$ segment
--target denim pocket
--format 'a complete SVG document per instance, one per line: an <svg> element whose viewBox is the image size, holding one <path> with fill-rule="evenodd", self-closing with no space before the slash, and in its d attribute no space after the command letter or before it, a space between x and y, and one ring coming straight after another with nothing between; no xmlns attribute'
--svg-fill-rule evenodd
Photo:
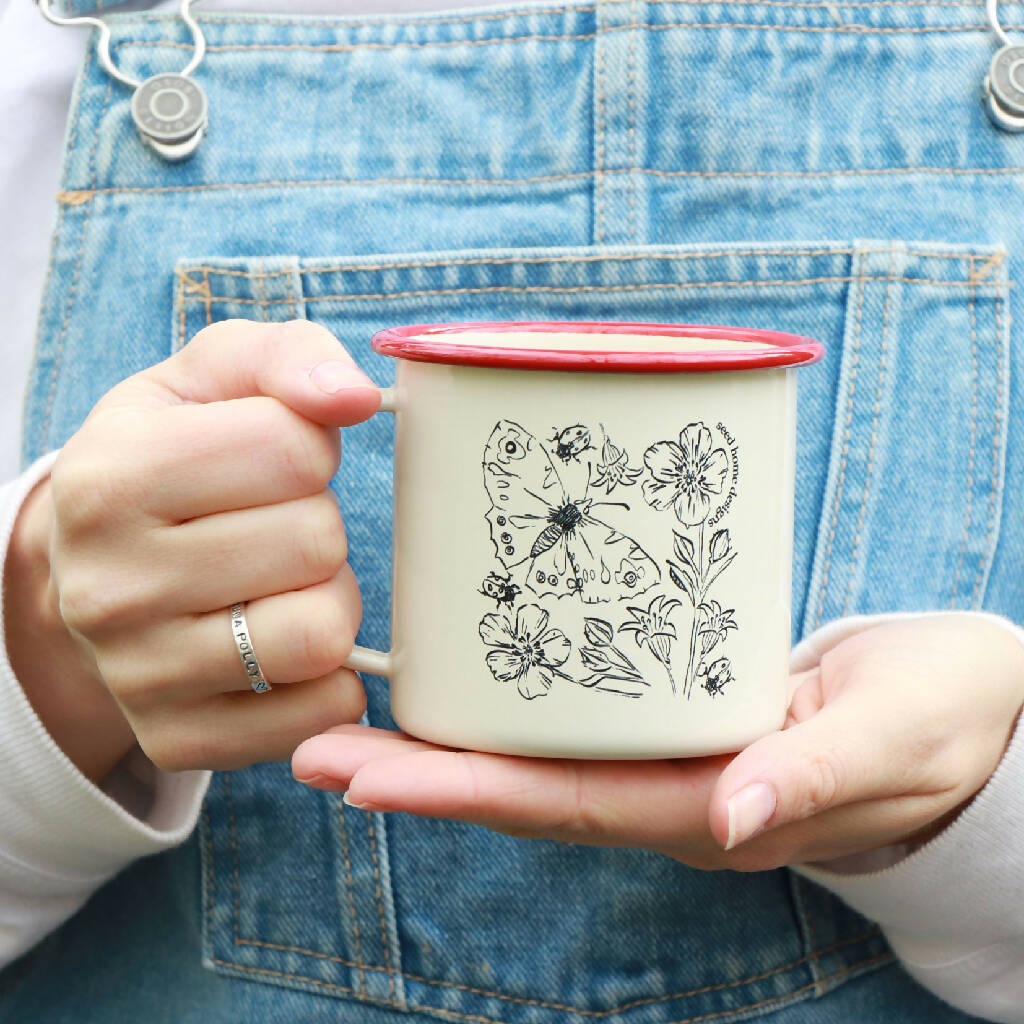
<svg viewBox="0 0 1024 1024"><path fill-rule="evenodd" d="M1002 486L1008 372L1005 259L999 248L884 241L802 244L481 250L312 259L286 255L181 260L175 275L174 348L216 320L310 318L330 328L378 383L387 384L394 367L369 349L370 334L389 324L477 319L609 319L737 324L810 334L826 344L826 360L800 374L793 606L794 636L836 614L915 607L965 607L979 604L996 542ZM823 891L785 870L748 875L698 872L654 853L521 840L457 823L367 814L293 784L285 766L266 765L214 778L203 819L204 961L221 973L453 1020L559 1023L594 1017L643 1024L755 1016L818 995L893 959L877 929ZM384 416L345 431L343 465L334 486L347 520L352 561L365 595L361 643L387 646L392 426ZM392 728L384 680L367 678L368 722Z"/></svg>

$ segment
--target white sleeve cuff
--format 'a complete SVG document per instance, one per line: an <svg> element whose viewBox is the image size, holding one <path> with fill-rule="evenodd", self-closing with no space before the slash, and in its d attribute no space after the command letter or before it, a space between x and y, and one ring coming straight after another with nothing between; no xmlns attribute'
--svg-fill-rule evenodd
<svg viewBox="0 0 1024 1024"><path fill-rule="evenodd" d="M896 954L920 982L954 1005L992 1021L1020 1024L1024 1021L1024 902L1021 898L1024 863L1024 723L1023 715L996 770L960 815L939 834L902 857L903 846L888 847L860 863L879 869L846 874L855 857L835 862L843 870L829 870L818 866L794 865L792 870L834 892L854 909L881 925ZM815 665L823 653L847 636L885 621L936 613L910 613L903 615L853 617L829 624L794 648L791 663L795 672ZM1024 631L1003 617L978 612L958 612L988 619L1010 629L1024 645Z"/></svg>
<svg viewBox="0 0 1024 1024"><path fill-rule="evenodd" d="M0 643L0 762L5 770L0 793L0 965L21 953L77 909L97 887L135 859L182 843L195 827L211 773L195 771L172 774L159 771L138 750L119 767L136 781L114 779L108 790L128 794L123 802L138 805L140 791L151 795L142 819L84 777L48 734L14 676L4 643ZM15 519L28 493L48 473L57 453L42 457L21 476L0 490L0 566L4 563ZM0 622L4 611L0 596Z"/></svg>

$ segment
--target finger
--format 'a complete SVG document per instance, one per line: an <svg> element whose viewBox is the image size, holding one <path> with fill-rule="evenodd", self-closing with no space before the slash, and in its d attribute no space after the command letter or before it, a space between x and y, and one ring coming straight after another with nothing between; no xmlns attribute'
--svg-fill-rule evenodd
<svg viewBox="0 0 1024 1024"><path fill-rule="evenodd" d="M185 705L218 693L247 692L252 683L241 661L231 628L229 610L223 608L203 615L174 618L152 628L144 648L137 651L116 650L105 655L102 667L107 684L122 704L138 712L164 704ZM346 564L332 580L297 591L275 595L248 603L245 611L251 642L266 679L274 686L297 683L329 674L341 666L350 653L361 617L361 598L352 569Z"/></svg>
<svg viewBox="0 0 1024 1024"><path fill-rule="evenodd" d="M289 502L204 516L158 532L153 545L153 562L165 567L161 582L160 604L165 613L175 614L209 612L224 608L237 601L246 601L305 588L333 578L347 559L347 541L342 517L331 491Z"/></svg>
<svg viewBox="0 0 1024 1024"><path fill-rule="evenodd" d="M365 711L366 697L357 673L342 669L320 678L291 686L277 687L263 694L245 693L217 695L187 708L173 707L156 717L150 716L140 725L132 723L144 751L157 766L169 772L191 769L237 770L261 761L287 761L299 743L339 722L356 722Z"/></svg>
<svg viewBox="0 0 1024 1024"><path fill-rule="evenodd" d="M769 828L814 817L828 810L849 803L888 796L900 791L907 747L904 711L870 685L840 692L829 703L820 704L820 680L810 674L807 684L794 694L795 714L810 715L790 727L762 738L739 753L723 772L709 806L709 822L714 834L727 850ZM811 711L817 702L821 710Z"/></svg>
<svg viewBox="0 0 1024 1024"><path fill-rule="evenodd" d="M723 764L722 757L669 761L583 761L564 759L541 759L413 746L419 742L358 728L312 739L293 757L293 773L304 778L318 776L347 784L349 801L364 807L460 820L534 834L575 839L603 845L654 845L696 832L711 839L706 819L708 798Z"/></svg>
<svg viewBox="0 0 1024 1024"><path fill-rule="evenodd" d="M199 405L181 405L159 410L144 421L134 438L124 438L116 455L124 477L138 481L136 500L141 509L164 521L181 521L223 511L281 502L314 494L326 489L340 462L341 443L339 431L312 423L276 399L256 397Z"/></svg>
<svg viewBox="0 0 1024 1024"><path fill-rule="evenodd" d="M417 739L401 732L360 725L339 725L305 741L292 754L292 772L295 779L314 788L333 790L344 790L357 769L373 757L386 757L404 753L451 749Z"/></svg>
<svg viewBox="0 0 1024 1024"><path fill-rule="evenodd" d="M166 360L121 383L102 400L98 407L169 405L216 402L259 395L277 398L306 418L328 426L346 426L366 419L380 408L380 391L357 366L338 339L322 325L303 320L269 323L232 319L211 324L198 332L186 346Z"/></svg>

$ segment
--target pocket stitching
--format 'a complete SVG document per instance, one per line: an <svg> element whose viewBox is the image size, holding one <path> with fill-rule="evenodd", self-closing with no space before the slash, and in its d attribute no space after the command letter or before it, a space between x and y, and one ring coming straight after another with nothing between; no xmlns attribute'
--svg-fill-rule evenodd
<svg viewBox="0 0 1024 1024"><path fill-rule="evenodd" d="M970 342L972 366L972 403L967 472L966 506L964 532L957 560L949 606L951 608L955 607L964 558L969 540L972 520L974 475L977 441L977 423L979 378L978 365L977 329L975 290L972 285L969 297ZM970 266L970 274L972 283L975 279L974 262L972 258ZM993 476L993 488L996 483Z"/></svg>
<svg viewBox="0 0 1024 1024"><path fill-rule="evenodd" d="M857 556L859 551L873 470L878 426L886 377L886 367L890 308L895 258L895 249L889 251L889 272L890 280L886 282L878 376L862 498L857 520L853 549L850 556L850 570L846 593L844 599L842 615L847 615L850 603L853 595L857 569ZM971 264L971 279L973 282L973 258ZM858 320L858 346L860 334L860 325ZM973 301L974 290L972 284L971 295Z"/></svg>

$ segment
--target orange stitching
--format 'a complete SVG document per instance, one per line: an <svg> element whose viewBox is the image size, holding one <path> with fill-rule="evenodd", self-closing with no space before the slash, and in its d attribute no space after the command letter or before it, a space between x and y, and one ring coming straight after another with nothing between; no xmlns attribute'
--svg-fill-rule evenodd
<svg viewBox="0 0 1024 1024"><path fill-rule="evenodd" d="M238 943L239 929L238 925L239 919L239 864L234 813L231 791L230 773L225 771L224 775L226 800L229 812L230 832L233 865L234 921L234 939L237 946Z"/></svg>
<svg viewBox="0 0 1024 1024"><path fill-rule="evenodd" d="M326 22L339 29L350 28L412 26L432 27L437 25L506 19L530 14L549 15L568 13L591 13L597 8L589 6L510 10L496 14L434 19L427 18L407 19L350 19ZM829 6L856 9L934 7L943 8L984 7L982 0L832 0ZM196 14L197 21L215 24L262 24L321 27L326 23L324 18L275 18L221 15L214 13ZM773 8L789 8L821 10L822 3L804 0L727 0L731 5ZM719 6L724 0L647 0L651 6L673 5L702 6ZM138 19L144 22L163 22L165 17L139 14ZM604 0L609 5L627 2L632 0Z"/></svg>
<svg viewBox="0 0 1024 1024"><path fill-rule="evenodd" d="M65 314L54 358L53 367L41 431L41 439L45 446L51 422L51 418L62 361L67 332L74 304L80 272L86 247L88 225L92 207L88 206L83 217L80 240L76 262L67 298ZM96 131L88 165L90 190L94 189L96 182L95 158L99 143L100 133ZM107 111L112 91L113 79L107 82L107 88L97 124L101 124ZM77 132L78 110L75 114ZM90 61L92 51L88 48Z"/></svg>
<svg viewBox="0 0 1024 1024"><path fill-rule="evenodd" d="M578 34L556 34L550 35L532 34L475 40L439 40L422 42L404 41L393 43L329 43L325 44L299 43L275 44L271 43L241 44L207 44L207 52L284 51L308 51L326 53L344 53L368 50L387 51L404 48L415 49L446 48L461 46L484 46L496 44L532 41L552 42L593 40L598 33L582 33ZM169 40L125 40L118 44L115 49L125 46L152 48L192 49L192 44ZM631 26L621 26L613 30L620 30ZM1008 31L1015 26L1004 26Z"/></svg>
<svg viewBox="0 0 1024 1024"><path fill-rule="evenodd" d="M579 293L637 291L711 289L748 287L757 288L828 283L849 283L858 279L845 276L822 276L817 278L791 279L755 279L732 281L641 283L593 286L586 285L546 286L486 286L463 288L420 290L387 293L337 294L306 296L305 302L331 301L338 302L389 300L400 298L492 293ZM896 276L892 280L906 283L956 287L974 287L972 282ZM213 300L242 304L277 304L288 300L271 298L263 303L256 299L216 295ZM866 281L886 281L890 278L873 276L862 278Z"/></svg>
<svg viewBox="0 0 1024 1024"><path fill-rule="evenodd" d="M484 14L459 17L402 19L391 20L390 18L330 20L323 18L293 18L237 17L205 13L192 15L202 22L233 24L261 24L322 27L326 24L341 29L348 28L410 26L432 27L437 25L496 20L533 14L546 15L569 13L590 13L597 9L594 5L580 7L566 6L551 8L536 8L509 10L494 14ZM160 16L143 16L139 20L155 22L165 20ZM939 4L950 3L954 0L930 0ZM881 4L890 3L897 0L880 0ZM656 3L668 2L668 0L651 0ZM626 2L626 0L611 0L611 2ZM916 3L926 0L912 0ZM713 0L716 4L722 0Z"/></svg>
<svg viewBox="0 0 1024 1024"><path fill-rule="evenodd" d="M1004 399L1004 375L1002 355L1001 298L997 290L995 302L996 352L998 394L996 404L996 418L993 445L993 457L992 482L989 498L988 521L985 544L985 552L972 595L972 606L978 607L988 554L992 549L992 541L996 523L996 496L998 485L1002 427L1002 414Z"/></svg>
<svg viewBox="0 0 1024 1024"><path fill-rule="evenodd" d="M292 279L293 275L290 270L285 277L286 290L289 300L290 311L292 320L297 317L297 308L294 295Z"/></svg>
<svg viewBox="0 0 1024 1024"><path fill-rule="evenodd" d="M400 263L356 264L352 263L303 268L302 272L308 275L328 273L373 271L420 268L486 265L494 266L513 265L534 265L558 263L627 262L646 260L687 261L738 256L773 256L788 259L795 256L844 255L889 253L893 251L926 259L972 260L974 253L932 252L900 246L875 249L829 248L805 249L796 248L748 249L729 249L686 252L616 253L606 251L587 255L491 258L487 257L447 260L418 260ZM189 265L189 271L204 270L216 275L252 278L253 271L232 269L203 264ZM283 270L264 273L263 278L278 276L291 272ZM992 260L1001 260L1003 254L996 254ZM199 283L188 279L199 290Z"/></svg>
<svg viewBox="0 0 1024 1024"><path fill-rule="evenodd" d="M329 955L299 947L295 947L246 938L238 938L235 942L235 946L249 946L257 948L299 953L333 962L357 969L361 972L386 972L387 968L383 965L376 965L357 960L353 960L335 955Z"/></svg>
<svg viewBox="0 0 1024 1024"><path fill-rule="evenodd" d="M184 285L185 275L179 275L178 299L179 309L179 336L177 348L179 351L184 347L185 331L185 310Z"/></svg>
<svg viewBox="0 0 1024 1024"><path fill-rule="evenodd" d="M826 598L832 553L844 483L850 436L859 357L863 302L866 278L862 274L858 277L859 287L854 344L851 356L851 368L847 409L841 453L841 459L836 494L833 505L833 511L824 563L819 603L815 625L820 625ZM859 268L863 271L863 260Z"/></svg>
<svg viewBox="0 0 1024 1024"><path fill-rule="evenodd" d="M850 558L850 572L842 615L847 614L853 593L856 570L856 560L861 540L864 519L869 496L877 436L877 432L885 381L889 320L895 253L891 251L889 262L890 279L886 284L877 383L862 498L856 526L854 543ZM971 275L973 280L973 259Z"/></svg>
<svg viewBox="0 0 1024 1024"><path fill-rule="evenodd" d="M207 327L212 324L211 293L209 278L209 273L204 270L204 300L206 320Z"/></svg>
<svg viewBox="0 0 1024 1024"><path fill-rule="evenodd" d="M974 468L976 453L978 404L979 394L979 373L977 343L975 291L972 286L969 297L970 337L972 368L972 391L971 422L967 474L966 512L963 538L958 556L949 607L954 608L964 559L970 535L973 507ZM972 259L971 272L971 279L974 280L974 268Z"/></svg>
<svg viewBox="0 0 1024 1024"><path fill-rule="evenodd" d="M394 967L391 961L390 946L387 933L381 888L379 866L374 828L374 820L372 812L367 812L366 817L367 826L370 839L372 859L373 859L376 894L380 923L382 944L384 949L388 976L389 988L393 1001L395 997Z"/></svg>
<svg viewBox="0 0 1024 1024"><path fill-rule="evenodd" d="M338 801L338 815L340 823L343 842L343 849L346 873L348 897L355 939L355 949L357 958L361 961L362 957L360 935L357 916L354 901L353 884L350 860L349 847L343 802ZM362 995L366 998L366 979L365 968L360 971Z"/></svg>
<svg viewBox="0 0 1024 1024"><path fill-rule="evenodd" d="M114 186L89 190L90 196L104 194L148 194L284 187L374 186L388 184L405 184L431 186L485 185L492 186L513 186L591 178L596 174L593 170L513 179L479 179L473 178L453 179L414 177L399 177L364 179L279 180L168 186ZM1023 174L1024 166L1013 166L990 168L949 168L923 166L892 168L852 168L827 171L794 171L776 170L732 171L669 171L644 168L605 168L602 174L642 174L665 177L684 177L718 179L735 179L769 177L809 179L848 176L859 176L917 174L982 175Z"/></svg>
<svg viewBox="0 0 1024 1024"><path fill-rule="evenodd" d="M258 302L261 308L261 317L264 322L269 321L269 316L267 308L267 301L264 290L263 271L263 260L257 260L257 270L255 275L255 285L257 296L256 302Z"/></svg>
<svg viewBox="0 0 1024 1024"><path fill-rule="evenodd" d="M591 33L542 35L532 34L475 40L438 40L421 42L405 41L394 43L339 43L319 44L305 43L207 44L207 52L284 51L306 51L326 53L341 53L372 50L447 48L459 46L483 46L507 43L533 42L590 41L603 34L641 29L648 31L660 31L678 29L703 30L724 28L805 33L829 33L861 35L929 34L942 33L989 32L989 25L980 23L951 26L871 26L856 24L817 26L802 26L756 23L730 22L668 22L657 24L627 24L602 27ZM126 45L149 48L191 49L193 44L169 40L125 40L115 45L115 51ZM1019 31L1024 25L1003 25L1005 31Z"/></svg>
<svg viewBox="0 0 1024 1024"><path fill-rule="evenodd" d="M247 972L306 982L328 989L354 994L351 988L306 976L260 968L251 967L213 958L213 962L222 966ZM724 1010L683 1019L669 1024L691 1024L741 1012L774 1003L782 1003L799 994L815 987L815 982L790 991L783 996L775 996L734 1009ZM454 1010L423 1004L413 1004L410 1008L487 1024L503 1024L495 1018L463 1013ZM846 966L838 971L821 979L823 983L846 976L858 968L883 961L894 962L895 956L890 952L865 959ZM403 1009L407 1008L396 1001L375 998L370 1001Z"/></svg>
<svg viewBox="0 0 1024 1024"><path fill-rule="evenodd" d="M880 935L879 929L875 927L851 937L840 940L797 959L762 973L733 981L676 992L660 996L645 997L605 1010L589 1010L570 1005L515 996L462 984L433 979L403 971L395 971L400 976L432 986L448 988L509 1002L571 1012L584 1016L600 1017L633 1009L639 1006L694 996L757 982L797 967L811 959L819 957L843 947L859 943ZM297 953L315 958L376 971L385 970L381 967L357 963L335 956L298 947L241 939L238 944L255 946L285 952Z"/></svg>

